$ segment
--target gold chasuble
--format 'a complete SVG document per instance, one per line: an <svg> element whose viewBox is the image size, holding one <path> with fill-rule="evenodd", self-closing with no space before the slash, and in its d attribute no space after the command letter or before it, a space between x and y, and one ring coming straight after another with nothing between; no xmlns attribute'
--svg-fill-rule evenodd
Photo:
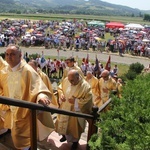
<svg viewBox="0 0 150 150"><path fill-rule="evenodd" d="M92 100L92 94L90 86L82 77L77 85L71 85L69 81L68 82L68 77L64 79L58 88L59 96L63 94L65 96L66 100L65 102L60 101L60 108L64 110L76 112L86 113L90 113L93 105ZM81 135L82 132L84 132L85 126L85 119L71 116L63 115L59 115L57 116L56 125L56 132L59 132L57 133L67 135L71 135L75 138L79 139ZM75 97L76 99L74 104L69 103L68 100L68 99L72 97Z"/></svg>
<svg viewBox="0 0 150 150"><path fill-rule="evenodd" d="M47 98L51 99L51 94L50 92L45 85L40 77L34 69L23 60L22 60L14 72L12 69L8 67L1 70L0 77L0 85L3 89L3 96L30 102L35 103L37 103L39 99L43 98ZM30 141L30 131L31 113L30 109L12 106L9 106L10 109L6 111L5 115L4 116L4 128L8 128L11 129L12 138L14 145L17 149L20 149L31 146ZM54 129L54 125L50 113L45 117L44 116L45 114L46 113L42 112L38 114L37 119L38 117L38 123L39 121L41 125L39 128L39 122L38 125L38 140L42 140L48 136ZM43 134L40 134L43 129L42 127L45 127ZM45 129L48 129L46 133ZM44 137L39 137L42 136Z"/></svg>
<svg viewBox="0 0 150 150"><path fill-rule="evenodd" d="M100 107L102 102L101 100L100 93L99 82L98 78L97 78L94 76L92 76L92 77L89 81L86 76L85 80L86 78L86 80L90 85L92 90L93 102L95 106Z"/></svg>
<svg viewBox="0 0 150 150"><path fill-rule="evenodd" d="M52 95L52 99L51 103L56 107L58 108L58 104L57 99L55 96L54 97L52 85L49 78L48 77L42 70L38 68L37 71L42 80L45 84L51 93Z"/></svg>
<svg viewBox="0 0 150 150"><path fill-rule="evenodd" d="M0 130L2 130L4 129L4 122L5 120L4 119L5 111L9 109L9 106L8 105L0 104ZM8 66L7 62L4 60L3 59L0 55L0 72L4 67ZM0 85L0 96L3 96L3 89ZM0 132L1 134L1 131Z"/></svg>
<svg viewBox="0 0 150 150"><path fill-rule="evenodd" d="M116 82L113 78L109 77L110 78L106 81L105 82L103 78L100 78L99 80L99 84L101 95L102 104L104 104L109 98L111 91L116 90L117 87Z"/></svg>

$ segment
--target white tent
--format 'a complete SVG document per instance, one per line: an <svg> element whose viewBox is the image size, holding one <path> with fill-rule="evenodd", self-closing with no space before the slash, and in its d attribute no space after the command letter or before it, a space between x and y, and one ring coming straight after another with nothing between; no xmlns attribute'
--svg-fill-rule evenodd
<svg viewBox="0 0 150 150"><path fill-rule="evenodd" d="M127 25L126 24L125 28L136 29L144 29L144 26L143 26L139 24L134 24L132 23Z"/></svg>

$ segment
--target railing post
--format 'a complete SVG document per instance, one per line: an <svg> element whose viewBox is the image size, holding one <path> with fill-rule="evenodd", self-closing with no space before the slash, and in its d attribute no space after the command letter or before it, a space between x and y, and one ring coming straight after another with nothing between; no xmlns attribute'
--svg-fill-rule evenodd
<svg viewBox="0 0 150 150"><path fill-rule="evenodd" d="M30 126L31 132L30 130L31 138L31 150L37 150L37 125L36 114L36 110L31 110L31 123L30 121L31 125L31 128Z"/></svg>
<svg viewBox="0 0 150 150"><path fill-rule="evenodd" d="M98 111L98 107L94 106L93 106L92 110L92 114L94 118L93 119L89 119L87 120L89 124L88 133L87 142L90 140L91 136L95 133L97 133L98 129L96 125L96 122L99 116ZM89 150L89 147L87 143L87 150Z"/></svg>

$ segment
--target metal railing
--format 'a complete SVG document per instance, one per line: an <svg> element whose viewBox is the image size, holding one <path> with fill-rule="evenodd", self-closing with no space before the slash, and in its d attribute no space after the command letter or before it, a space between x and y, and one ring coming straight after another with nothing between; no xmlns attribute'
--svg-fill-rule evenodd
<svg viewBox="0 0 150 150"><path fill-rule="evenodd" d="M105 109L111 101L111 99L110 99L98 109L97 107L93 107L91 116L90 114L86 114L74 112L64 110L57 108L50 107L48 106L44 106L40 104L33 103L22 100L19 100L6 97L0 96L0 103L3 104L15 106L20 107L27 108L31 110L31 150L33 150L37 149L37 136L36 119L36 110L47 111L47 112L60 114L72 116L77 117L85 118L88 122L89 123L88 134L87 141L89 141L90 137L95 133L97 133L97 128L95 124L99 116L99 113ZM87 148L88 150L88 145Z"/></svg>

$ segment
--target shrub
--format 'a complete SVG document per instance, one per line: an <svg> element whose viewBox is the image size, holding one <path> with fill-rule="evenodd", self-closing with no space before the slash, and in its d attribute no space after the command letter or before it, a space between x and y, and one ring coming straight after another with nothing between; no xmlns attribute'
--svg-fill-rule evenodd
<svg viewBox="0 0 150 150"><path fill-rule="evenodd" d="M132 71L138 74L140 74L144 68L144 65L141 64L137 62L138 63L134 63L130 65L129 70L130 71Z"/></svg>
<svg viewBox="0 0 150 150"><path fill-rule="evenodd" d="M132 81L128 81L123 90L123 95L122 93L123 98L119 99L116 97L114 97L112 103L111 108L112 109L107 112L101 114L101 122L97 122L97 127L101 129L97 134L93 135L89 142L90 150L149 150L150 148L150 112L150 95L149 97L150 91L150 87L149 89L150 81L150 74L146 74L145 76L140 75L136 79Z"/></svg>
<svg viewBox="0 0 150 150"><path fill-rule="evenodd" d="M30 54L29 56L30 60L32 58L35 60L37 58L38 54L37 53L35 54Z"/></svg>
<svg viewBox="0 0 150 150"><path fill-rule="evenodd" d="M135 79L137 75L141 74L144 68L144 65L137 62L138 63L132 63L129 67L129 68L128 72L121 77L123 79L125 80L123 81L130 80L134 80Z"/></svg>
<svg viewBox="0 0 150 150"><path fill-rule="evenodd" d="M136 72L132 71L133 70L129 70L125 75L126 79L130 80L134 80L135 79L137 75Z"/></svg>

